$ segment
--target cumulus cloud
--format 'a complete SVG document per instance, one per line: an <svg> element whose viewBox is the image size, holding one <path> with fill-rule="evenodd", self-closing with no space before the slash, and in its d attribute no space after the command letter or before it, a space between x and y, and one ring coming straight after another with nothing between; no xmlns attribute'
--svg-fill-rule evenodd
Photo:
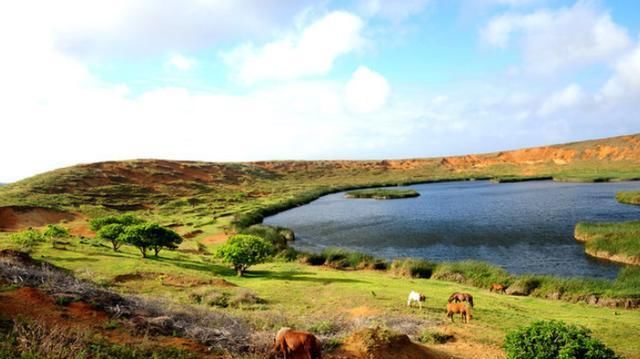
<svg viewBox="0 0 640 359"><path fill-rule="evenodd" d="M601 11L589 2L578 1L574 6L555 10L542 10L527 14L519 14L509 13L494 17L488 23L481 31L481 36L484 42L493 47L500 48L507 48L516 36L518 38L524 60L525 70L538 73L549 73L572 66L588 65L596 62L607 61L618 55L631 44L626 30L614 22L609 13Z"/></svg>
<svg viewBox="0 0 640 359"><path fill-rule="evenodd" d="M359 9L367 16L374 17L379 17L396 22L398 22L406 19L425 10L428 5L434 1L430 0L410 0L396 1L374 0L359 0Z"/></svg>
<svg viewBox="0 0 640 359"><path fill-rule="evenodd" d="M576 84L571 84L561 90L550 95L542 104L539 110L539 114L545 116L562 109L574 107L583 101L585 96L581 87Z"/></svg>
<svg viewBox="0 0 640 359"><path fill-rule="evenodd" d="M380 110L387 102L390 92L390 87L386 79L381 75L364 66L360 66L352 75L350 79L345 86L344 92L345 94L345 101L348 107L352 112L359 113L368 113Z"/></svg>
<svg viewBox="0 0 640 359"><path fill-rule="evenodd" d="M264 0L260 1L244 0L225 1L209 0L186 1L180 0L163 0L161 6L155 0L123 0L101 1L71 0L45 1L26 0L17 2L3 2L1 11L15 14L27 8L21 18L25 20L32 20L47 24L55 35L56 47L80 58L100 58L104 56L131 58L177 51L187 52L210 47L223 41L236 40L245 36L261 37L267 36L288 24L293 16L313 2L306 0Z"/></svg>
<svg viewBox="0 0 640 359"><path fill-rule="evenodd" d="M313 75L322 75L328 73L331 69L335 60L340 56L356 50L362 45L363 39L361 34L364 24L359 17L350 13L341 11L335 11L312 23L298 33L288 34L277 40L258 46L251 43L244 44L222 55L226 64L232 68L237 78L246 85L265 80L290 80Z"/></svg>
<svg viewBox="0 0 640 359"><path fill-rule="evenodd" d="M609 100L634 99L637 101L640 96L640 42L636 47L619 59L614 66L614 73L601 90L599 96L600 100Z"/></svg>
<svg viewBox="0 0 640 359"><path fill-rule="evenodd" d="M167 64L181 71L187 71L193 68L195 64L195 60L187 57L178 53L173 53L170 57Z"/></svg>

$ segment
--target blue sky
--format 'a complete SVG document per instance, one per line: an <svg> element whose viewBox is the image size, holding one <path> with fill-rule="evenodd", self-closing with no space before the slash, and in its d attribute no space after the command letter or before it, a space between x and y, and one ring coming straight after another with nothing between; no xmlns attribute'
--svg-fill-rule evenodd
<svg viewBox="0 0 640 359"><path fill-rule="evenodd" d="M1 160L0 182L13 181L62 166L94 161L148 158L232 161L275 159L353 159L419 157L485 152L640 132L640 2L592 0L408 0L404 1L206 0L182 1L122 0L106 1L62 0L54 2L28 0L0 5L0 43L4 48L0 69L0 122L5 134L0 144Z"/></svg>

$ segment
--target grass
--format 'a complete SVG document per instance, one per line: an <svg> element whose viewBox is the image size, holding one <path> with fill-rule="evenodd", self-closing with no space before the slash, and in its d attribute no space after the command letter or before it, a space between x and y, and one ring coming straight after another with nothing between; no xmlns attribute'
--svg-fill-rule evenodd
<svg viewBox="0 0 640 359"><path fill-rule="evenodd" d="M585 242L585 250L590 254L597 256L611 257L616 256L621 257L613 260L623 261L640 264L640 221L626 221L628 222L608 223L597 223L581 222L576 225L575 230L575 238Z"/></svg>
<svg viewBox="0 0 640 359"><path fill-rule="evenodd" d="M619 202L627 204L638 205L640 205L640 191L627 191L625 192L619 192L616 194L616 198Z"/></svg>
<svg viewBox="0 0 640 359"><path fill-rule="evenodd" d="M380 200L408 198L417 197L420 195L417 191L410 189L395 189L377 188L372 189L367 189L351 191L348 192L344 195L348 198L357 198L355 199L363 198L376 199Z"/></svg>
<svg viewBox="0 0 640 359"><path fill-rule="evenodd" d="M480 262L447 263L438 265L426 264L433 272L432 279L426 279L396 276L392 271L338 270L323 266L310 266L295 262L274 262L251 267L246 277L236 277L234 271L209 256L192 253L162 252L160 258L141 259L135 249L124 246L119 254L106 247L80 243L80 239L72 238L64 250L44 245L34 247L34 258L43 259L73 271L80 277L89 278L119 291L147 296L167 298L178 303L194 304L194 293L206 295L212 286L208 284L197 284L197 280L207 281L213 278L222 278L238 287L220 289L227 302L226 307L202 305L209 310L223 311L244 318L259 330L274 330L285 325L306 329L313 328L326 332L345 327L355 308L364 308L380 321L408 317L438 323L436 330L443 330L449 326L465 331L465 341L500 346L507 331L536 320L547 319L559 319L569 323L583 325L593 330L597 337L622 354L637 356L640 352L640 343L623 339L640 335L640 311L634 311L606 308L533 297L518 297L495 294L475 286L506 278L504 271ZM592 289L602 294L637 294L640 287L640 269L630 268L622 271L616 282L574 279L540 278L531 294L541 296L560 290L566 295ZM444 322L444 309L448 296L455 291L464 291L473 294L476 304L473 323L464 327L458 323L451 325ZM424 310L406 308L406 294L412 290L424 292L427 296ZM122 282L114 282L115 276L133 273L156 273L158 278L142 277ZM460 274L464 280L459 283L435 279L439 275L446 277L448 273ZM166 280L166 276L178 277L186 283L196 283L183 287ZM5 247L12 245L6 238L0 240L0 246ZM230 305L234 299L250 304ZM312 287L313 295L308 294Z"/></svg>

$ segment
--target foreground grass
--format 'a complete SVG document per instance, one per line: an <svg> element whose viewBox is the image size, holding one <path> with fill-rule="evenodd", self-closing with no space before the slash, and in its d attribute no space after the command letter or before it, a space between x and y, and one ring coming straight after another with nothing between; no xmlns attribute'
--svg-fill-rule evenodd
<svg viewBox="0 0 640 359"><path fill-rule="evenodd" d="M594 223L582 222L577 224L575 228L575 238L585 242L585 249L587 253L595 256L607 258L631 264L640 264L640 221L627 221L629 222L607 223Z"/></svg>
<svg viewBox="0 0 640 359"><path fill-rule="evenodd" d="M366 198L383 200L390 199L397 199L417 197L420 195L417 191L410 189L392 189L377 188L373 189L369 189L350 191L344 195L348 198Z"/></svg>
<svg viewBox="0 0 640 359"><path fill-rule="evenodd" d="M74 271L78 276L91 279L119 291L166 298L176 302L193 304L193 293L211 289L236 293L246 287L265 301L255 305L221 308L212 307L211 310L224 310L245 318L257 329L274 331L281 326L286 325L317 331L328 330L348 320L367 317L372 323L390 318L416 318L453 332L462 340L490 346L500 346L507 331L540 319L559 319L569 323L583 325L593 330L595 336L620 353L632 357L640 357L640 342L627 339L640 337L640 311L613 309L536 298L499 295L467 285L432 279L412 279L395 276L389 272L337 270L321 266L311 266L293 262L275 262L252 267L246 277L237 277L232 270L208 256L181 252L162 252L159 258L141 259L135 249L127 247L117 253L92 240L81 240L73 238L63 249L56 249L44 244L34 250L33 256ZM448 296L455 291L465 291L474 295L476 304L473 321L467 326L457 321L452 325L444 321L444 309ZM424 310L406 307L406 296L410 290L418 290L428 295ZM219 288L205 283L213 278L222 278L238 287ZM152 273L153 275L122 281L115 280L120 276L133 273ZM0 248L12 246L6 239L0 239Z"/></svg>

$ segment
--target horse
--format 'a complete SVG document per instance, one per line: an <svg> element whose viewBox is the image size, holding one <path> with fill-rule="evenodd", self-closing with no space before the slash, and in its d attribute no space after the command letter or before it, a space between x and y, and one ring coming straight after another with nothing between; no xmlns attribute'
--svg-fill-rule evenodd
<svg viewBox="0 0 640 359"><path fill-rule="evenodd" d="M506 286L502 285L504 284L493 283L490 288L490 292L499 292L505 294L506 294Z"/></svg>
<svg viewBox="0 0 640 359"><path fill-rule="evenodd" d="M453 315L459 313L460 313L464 323L468 323L472 318L472 314L470 309L463 303L447 303L447 316L453 323Z"/></svg>
<svg viewBox="0 0 640 359"><path fill-rule="evenodd" d="M278 331L274 340L274 352L277 354L283 354L285 359L321 359L321 354L320 343L314 335L308 332L300 331L295 331L287 327L283 327Z"/></svg>
<svg viewBox="0 0 640 359"><path fill-rule="evenodd" d="M452 294L451 295L448 300L449 303L456 302L461 302L465 301L469 303L469 304L473 309L474 305L473 301L473 297L471 294L467 293L456 292Z"/></svg>
<svg viewBox="0 0 640 359"><path fill-rule="evenodd" d="M422 309L422 302L425 302L426 298L426 296L418 292L412 290L409 295L408 298L407 302L407 306L411 306L413 302L417 302L419 305L420 309Z"/></svg>

